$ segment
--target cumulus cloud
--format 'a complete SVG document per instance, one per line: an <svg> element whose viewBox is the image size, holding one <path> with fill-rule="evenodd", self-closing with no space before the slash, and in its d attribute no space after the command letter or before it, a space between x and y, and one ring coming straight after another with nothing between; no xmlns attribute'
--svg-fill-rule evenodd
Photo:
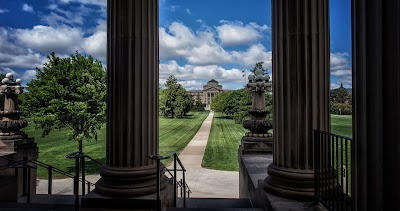
<svg viewBox="0 0 400 211"><path fill-rule="evenodd" d="M35 78L36 78L36 70L27 70L22 74L21 79L25 81L29 81Z"/></svg>
<svg viewBox="0 0 400 211"><path fill-rule="evenodd" d="M187 9L185 10L187 14L192 14L191 10L189 8L185 8Z"/></svg>
<svg viewBox="0 0 400 211"><path fill-rule="evenodd" d="M84 39L83 43L83 47L84 51L96 58L100 60L106 60L107 56L107 48L106 50L107 42L107 33L104 31L99 31L88 37Z"/></svg>
<svg viewBox="0 0 400 211"><path fill-rule="evenodd" d="M40 54L26 47L15 42L15 30L0 27L0 66L4 67L19 68L33 68L38 67L42 65L45 58Z"/></svg>
<svg viewBox="0 0 400 211"><path fill-rule="evenodd" d="M264 32L270 31L270 27L266 25L259 25L253 22L246 25L239 21L232 22L223 20L221 21L222 25L216 27L217 33L222 45L240 45L253 43L259 40L264 37Z"/></svg>
<svg viewBox="0 0 400 211"><path fill-rule="evenodd" d="M101 10L95 9L91 7L86 6L82 4L67 7L65 6L66 5L53 3L54 4L50 4L47 8L51 11L47 14L43 15L43 14L40 16L43 22L51 26L67 25L74 26L78 25L82 25L88 20L87 18L88 16L92 16L97 13L101 14L104 12Z"/></svg>
<svg viewBox="0 0 400 211"><path fill-rule="evenodd" d="M22 5L22 10L26 12L32 12L33 14L34 10L32 6L25 3L25 4Z"/></svg>
<svg viewBox="0 0 400 211"><path fill-rule="evenodd" d="M8 73L12 73L14 75L14 79L15 78L19 77L19 74L17 72L10 68L4 67L0 67L0 74L4 74L4 75Z"/></svg>
<svg viewBox="0 0 400 211"><path fill-rule="evenodd" d="M25 46L29 48L42 53L47 54L54 52L61 54L68 54L72 53L77 50L80 50L80 43L82 39L83 33L79 28L67 27L68 26L57 27L45 26L41 25L37 25L30 29L17 29L15 35L16 39Z"/></svg>
<svg viewBox="0 0 400 211"><path fill-rule="evenodd" d="M272 64L271 60L272 56L272 52L270 51L268 52L265 47L261 44L255 44L245 51L241 52L237 52L237 51L232 52L233 57L238 61L238 63L243 65L247 67L252 67L258 62L262 61L264 62L263 67L267 69L272 68Z"/></svg>
<svg viewBox="0 0 400 211"><path fill-rule="evenodd" d="M227 63L232 61L232 57L215 41L214 36L211 32L202 31L195 33L186 26L181 23L174 22L167 29L162 27L160 29L160 58L176 58L181 57L187 59L188 62L192 64L201 65L218 64Z"/></svg>
<svg viewBox="0 0 400 211"><path fill-rule="evenodd" d="M58 0L58 2L65 4L75 3L91 5L95 5L103 7L106 7L107 5L107 0Z"/></svg>
<svg viewBox="0 0 400 211"><path fill-rule="evenodd" d="M170 61L159 65L160 75L160 83L164 84L167 78L171 75L175 75L184 87L189 89L201 89L204 84L209 80L213 78L220 82L241 83L243 80L242 71L236 68L226 69L220 66L216 65L211 65L199 66L187 64L181 67L175 60ZM186 81L191 81L190 83ZM195 81L196 83L192 82Z"/></svg>
<svg viewBox="0 0 400 211"><path fill-rule="evenodd" d="M214 32L207 29L194 32L189 28L183 24L178 22L174 22L166 28L162 27L160 29L160 57L164 59L171 59L184 58L189 63L195 65L210 65L233 64L239 64L248 67L252 67L257 62L264 61L266 65L270 64L271 53L267 51L262 44L255 44L251 46L245 51L240 52L238 51L226 51L216 39Z"/></svg>
<svg viewBox="0 0 400 211"><path fill-rule="evenodd" d="M348 76L352 74L351 62L350 61L349 54L347 53L343 53L339 52L337 53L331 53L330 55L331 71L331 75L336 76Z"/></svg>
<svg viewBox="0 0 400 211"><path fill-rule="evenodd" d="M0 15L2 13L6 13L10 11L7 9L1 9L0 7Z"/></svg>

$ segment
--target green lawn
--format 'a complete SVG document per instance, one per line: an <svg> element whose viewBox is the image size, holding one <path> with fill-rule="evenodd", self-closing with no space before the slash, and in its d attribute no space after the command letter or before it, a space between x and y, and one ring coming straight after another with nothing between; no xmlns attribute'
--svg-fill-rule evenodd
<svg viewBox="0 0 400 211"><path fill-rule="evenodd" d="M238 148L241 139L248 130L244 128L241 124L235 124L233 119L229 119L224 116L220 113L216 111L214 117L208 142L202 164L203 167L208 168L220 170L237 171L239 167L238 165L237 156Z"/></svg>
<svg viewBox="0 0 400 211"><path fill-rule="evenodd" d="M331 132L335 134L338 134L352 138L352 116L350 115L331 115Z"/></svg>
<svg viewBox="0 0 400 211"><path fill-rule="evenodd" d="M75 171L74 166L75 165L73 160L67 159L65 157L68 153L76 152L78 147L76 142L67 140L67 134L69 130L65 129L54 131L45 137L41 137L42 130L36 130L32 124L23 130L31 137L34 137L39 147L39 156L38 160L50 165L52 165L65 171L73 173ZM183 149L196 133L204 120L208 116L208 112L191 112L188 117L180 119L168 119L161 117L159 120L159 132L160 146L159 148L160 154L165 155L173 151L179 152ZM90 156L104 164L105 162L105 149L106 145L105 140L105 126L99 131L98 141L85 141L83 144L83 151ZM87 174L98 174L100 167L93 162L87 161L86 164L86 170ZM38 167L38 174L39 178L47 178L47 173L44 168ZM60 178L64 176L55 173L53 178Z"/></svg>
<svg viewBox="0 0 400 211"><path fill-rule="evenodd" d="M233 119L229 119L216 112L214 118L211 129L210 135L203 160L202 166L206 168L214 169L219 170L238 171L239 167L238 168L237 154L241 139L248 130L244 129L241 124L235 124ZM331 132L333 133L351 137L352 133L352 120L350 115L343 116L337 115L331 115Z"/></svg>

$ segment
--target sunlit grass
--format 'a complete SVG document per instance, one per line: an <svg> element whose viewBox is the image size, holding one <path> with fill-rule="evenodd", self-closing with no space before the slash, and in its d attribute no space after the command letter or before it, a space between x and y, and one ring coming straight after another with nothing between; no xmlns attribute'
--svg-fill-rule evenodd
<svg viewBox="0 0 400 211"><path fill-rule="evenodd" d="M67 139L67 134L70 130L64 129L51 132L47 137L41 137L42 130L38 130L34 128L34 125L30 125L23 130L31 137L34 137L39 149L39 156L38 160L70 173L74 174L75 170L75 165L74 160L66 159L65 156L70 153L78 151L78 143ZM204 120L208 116L208 112L191 112L188 117L180 119L174 119L159 117L159 150L161 155L166 155L173 151L178 152L182 151L196 133ZM106 149L106 134L105 127L103 127L98 132L98 141L83 141L83 151L88 155L97 160L101 163L105 163ZM86 174L99 174L100 166L90 161L86 161ZM39 167L38 170L38 178L47 178L47 173L46 169ZM61 178L65 176L53 172L54 178Z"/></svg>

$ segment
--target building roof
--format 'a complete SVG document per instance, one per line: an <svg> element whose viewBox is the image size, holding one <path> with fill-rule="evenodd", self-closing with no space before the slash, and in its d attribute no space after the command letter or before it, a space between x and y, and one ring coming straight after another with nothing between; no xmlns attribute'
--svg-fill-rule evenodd
<svg viewBox="0 0 400 211"><path fill-rule="evenodd" d="M208 81L208 83L211 82L217 83L219 82L214 79L210 79L212 80Z"/></svg>

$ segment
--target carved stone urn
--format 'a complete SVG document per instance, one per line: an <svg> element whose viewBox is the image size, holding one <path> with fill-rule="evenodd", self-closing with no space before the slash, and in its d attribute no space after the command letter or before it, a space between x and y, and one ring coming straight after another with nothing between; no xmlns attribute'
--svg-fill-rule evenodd
<svg viewBox="0 0 400 211"><path fill-rule="evenodd" d="M4 94L4 110L0 112L0 140L2 143L3 152L8 150L13 152L15 146L14 142L21 140L25 140L27 137L25 133L20 130L28 125L28 121L20 119L22 113L19 109L18 104L18 95L23 93L23 88L21 85L21 79L14 80L14 77L12 73L7 73L5 78L2 80L2 84L0 87L0 93Z"/></svg>
<svg viewBox="0 0 400 211"><path fill-rule="evenodd" d="M271 91L272 84L270 81L270 76L264 73L263 69L257 68L248 78L248 83L246 87L252 94L252 108L249 112L251 119L243 121L243 127L249 130L246 134L241 141L241 145L240 149L244 152L272 152L272 146L273 142L272 138L272 134L268 132L272 127L272 121L268 120L267 116L269 112L265 110L265 91Z"/></svg>

